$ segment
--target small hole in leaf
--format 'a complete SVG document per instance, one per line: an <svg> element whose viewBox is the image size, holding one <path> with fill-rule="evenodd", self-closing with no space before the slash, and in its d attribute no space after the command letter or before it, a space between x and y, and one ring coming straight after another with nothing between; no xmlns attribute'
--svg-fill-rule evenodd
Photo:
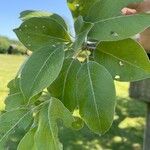
<svg viewBox="0 0 150 150"><path fill-rule="evenodd" d="M118 33L117 33L113 31L111 31L110 34L115 37L118 37L119 36Z"/></svg>
<svg viewBox="0 0 150 150"><path fill-rule="evenodd" d="M122 61L120 61L119 64L121 66L123 66L124 65Z"/></svg>
<svg viewBox="0 0 150 150"><path fill-rule="evenodd" d="M75 4L75 7L79 7L79 4Z"/></svg>
<svg viewBox="0 0 150 150"><path fill-rule="evenodd" d="M117 75L116 74L115 79L120 79L120 77L121 76Z"/></svg>

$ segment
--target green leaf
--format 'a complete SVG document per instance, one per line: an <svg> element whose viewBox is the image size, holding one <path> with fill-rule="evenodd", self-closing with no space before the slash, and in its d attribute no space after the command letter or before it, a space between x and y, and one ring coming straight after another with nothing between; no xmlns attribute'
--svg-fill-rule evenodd
<svg viewBox="0 0 150 150"><path fill-rule="evenodd" d="M26 149L31 150L36 150L34 142L34 137L36 130L36 128L35 128L33 129L32 129L26 133L26 134L20 142L17 148L17 150L28 150Z"/></svg>
<svg viewBox="0 0 150 150"><path fill-rule="evenodd" d="M49 103L48 113L49 123L51 127L51 130L54 131L55 129L57 120L60 119L62 120L64 125L68 128L73 128L72 125L73 121L74 123L75 121L74 117L73 117L71 112L65 107L61 101L55 98L51 98L50 105Z"/></svg>
<svg viewBox="0 0 150 150"><path fill-rule="evenodd" d="M74 51L72 47L68 47L66 51L65 52L65 59L72 58L73 58L74 54Z"/></svg>
<svg viewBox="0 0 150 150"><path fill-rule="evenodd" d="M32 119L32 116L29 110L25 109L17 109L15 110L10 111L3 113L0 117L0 132L1 136L0 137L0 142L2 139L7 134L9 134L13 128L22 124L22 127L26 127L25 123L24 125L20 122L23 122L23 120L29 118L29 121L31 117Z"/></svg>
<svg viewBox="0 0 150 150"><path fill-rule="evenodd" d="M27 103L28 105L28 99L25 99L22 93L21 92L17 92L19 93L12 94L6 97L5 102L5 110L7 111L14 110L19 108L23 108L26 107ZM41 96L42 92L38 94L31 98L30 102L29 104L31 105L36 102L39 98Z"/></svg>
<svg viewBox="0 0 150 150"><path fill-rule="evenodd" d="M65 106L66 107L71 111L73 111L77 105L76 94L76 76L79 69L81 65L79 61L71 58L65 60L61 71L59 75L56 80L52 83L48 89L52 96L57 98L61 100L61 101Z"/></svg>
<svg viewBox="0 0 150 150"><path fill-rule="evenodd" d="M97 1L100 1L98 0L67 0L68 6L74 18L76 18L81 15L82 16L86 16L91 6Z"/></svg>
<svg viewBox="0 0 150 150"><path fill-rule="evenodd" d="M12 110L19 108L25 105L26 103L25 99L21 91L20 86L20 78L16 78L12 80L8 83L7 87L9 88L9 95L6 97L5 102L5 110L9 111Z"/></svg>
<svg viewBox="0 0 150 150"><path fill-rule="evenodd" d="M20 41L29 49L33 51L38 49L46 45L56 45L54 44L60 42L62 43L67 42L71 42L70 36L69 35L64 27L54 19L49 17L44 18L46 17L39 18L35 17L36 18L31 18L23 22L19 28L14 30L14 31L17 35Z"/></svg>
<svg viewBox="0 0 150 150"><path fill-rule="evenodd" d="M19 93L12 94L7 97L5 101L5 106L6 104L5 109L5 110L9 110L8 111L16 109L21 107L25 105L25 103L26 105L25 100L22 93L21 92L17 92Z"/></svg>
<svg viewBox="0 0 150 150"><path fill-rule="evenodd" d="M75 118L75 122L72 123L72 127L77 130L79 130L84 127L84 122L80 117L76 117L75 115L74 120Z"/></svg>
<svg viewBox="0 0 150 150"><path fill-rule="evenodd" d="M52 46L47 46L40 49L32 54L32 55L26 63L22 71L21 76L21 89L23 93L27 100L32 98L34 96L41 92L44 88L46 88L56 79L60 72L63 64L64 58L64 53L63 46L61 43L60 45L56 45L56 47Z"/></svg>
<svg viewBox="0 0 150 150"><path fill-rule="evenodd" d="M0 147L6 142L7 138L13 131L17 126L18 130L20 128L26 130L28 128L32 121L32 116L30 111L26 109L18 109L16 110L10 111L5 113L0 116Z"/></svg>
<svg viewBox="0 0 150 150"><path fill-rule="evenodd" d="M118 16L121 16L122 14L121 12L122 8L127 7L128 4L135 2L141 2L144 0L112 0L114 1L110 0L100 0L96 2L92 5L92 6L88 12L86 19L86 21L95 22L106 19Z"/></svg>
<svg viewBox="0 0 150 150"><path fill-rule="evenodd" d="M86 40L87 36L89 32L93 26L95 24L83 21L83 18L80 16L79 16L76 21L74 26L75 26L76 35L75 40L75 42L73 44L73 48L76 53L82 48L82 46Z"/></svg>
<svg viewBox="0 0 150 150"><path fill-rule="evenodd" d="M37 130L35 134L35 144L36 150L40 150L44 148L46 150L62 150L63 148L61 143L59 142L58 135L57 119L62 119L64 123L67 127L71 127L72 123L74 120L74 119L71 114L58 99L52 98L48 107L47 105L42 108L39 115L39 122Z"/></svg>
<svg viewBox="0 0 150 150"><path fill-rule="evenodd" d="M115 106L115 89L113 80L111 76L107 70L102 66L95 62L90 61L90 62L84 64L79 71L77 77L77 95L79 107L79 112L82 118L86 123L89 128L94 132L98 134L104 134L110 127L113 121Z"/></svg>
<svg viewBox="0 0 150 150"><path fill-rule="evenodd" d="M56 150L62 150L62 146L60 142L59 143L58 134L58 130L56 125L55 128L55 132L52 131L51 126L49 123L48 116L48 106L44 106L40 112L39 117L38 127L34 137L35 142L35 146L36 150L40 150L44 148L46 150L51 150L49 149ZM56 130L57 128L57 132Z"/></svg>
<svg viewBox="0 0 150 150"><path fill-rule="evenodd" d="M113 41L120 40L132 37L133 36L136 34L141 32L150 26L150 21L149 23L150 18L150 14L138 14L134 15L126 16L121 16L107 19L105 20L101 20L95 23L94 27L93 27L89 33L88 38L91 39L101 41Z"/></svg>
<svg viewBox="0 0 150 150"><path fill-rule="evenodd" d="M84 30L83 25L84 25L84 21L82 16L80 16L75 20L74 24L75 32L77 35L83 30Z"/></svg>
<svg viewBox="0 0 150 150"><path fill-rule="evenodd" d="M5 102L5 110L8 111L23 107L25 107L28 103L28 99L25 99L25 98L20 88L20 78L16 78L14 79L9 82L7 87L9 88L9 95L6 97ZM30 100L30 104L32 104L37 101L39 97L40 97L42 93L40 93L38 94L31 98L33 99Z"/></svg>
<svg viewBox="0 0 150 150"><path fill-rule="evenodd" d="M113 78L119 81L131 81L140 80L145 78L150 77L150 62L145 51L144 50L138 43L131 39L125 39L127 40L108 42L101 42L97 47L94 53L94 58L97 62L106 67L106 68L111 74Z"/></svg>
<svg viewBox="0 0 150 150"><path fill-rule="evenodd" d="M48 17L52 15L51 13L43 11L27 10L24 11L20 13L20 17L19 18L23 21L27 20L31 18L38 17Z"/></svg>
<svg viewBox="0 0 150 150"><path fill-rule="evenodd" d="M12 80L8 83L7 87L9 88L9 95L15 94L20 92L20 85L19 84L20 80L21 79L17 78Z"/></svg>
<svg viewBox="0 0 150 150"><path fill-rule="evenodd" d="M59 23L67 30L67 26L65 22L62 17L56 14L43 11L28 10L21 12L20 15L20 19L23 21L25 21L31 18L38 17L49 17L53 19Z"/></svg>

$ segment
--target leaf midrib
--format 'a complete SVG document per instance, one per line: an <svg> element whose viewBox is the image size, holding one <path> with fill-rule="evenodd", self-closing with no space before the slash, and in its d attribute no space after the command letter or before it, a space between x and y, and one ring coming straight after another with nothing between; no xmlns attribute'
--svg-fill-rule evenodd
<svg viewBox="0 0 150 150"><path fill-rule="evenodd" d="M144 16L140 14L134 14L134 15L120 16L113 17L105 19L95 22L94 23L94 24L103 23L103 22L117 19L124 18L129 18L137 16L142 16L140 17ZM146 13L145 15L147 15Z"/></svg>
<svg viewBox="0 0 150 150"><path fill-rule="evenodd" d="M72 65L74 61L73 59L70 63L66 73L63 85L62 96L61 98L63 102L64 99L64 96L66 84L69 72Z"/></svg>
<svg viewBox="0 0 150 150"><path fill-rule="evenodd" d="M89 76L91 90L94 103L94 104L96 111L98 119L99 126L102 131L101 123L100 122L100 118L97 106L96 98L94 90L92 81L91 76L91 75L88 63L90 63L89 61L87 64L88 78Z"/></svg>
<svg viewBox="0 0 150 150"><path fill-rule="evenodd" d="M51 124L49 112L50 112L50 108L52 104L52 97L49 103L48 110L48 121L50 122L48 122L52 136L54 142L55 150L59 150L57 148L57 141L56 143L55 138Z"/></svg>
<svg viewBox="0 0 150 150"><path fill-rule="evenodd" d="M35 84L38 77L42 71L42 69L43 69L50 58L59 48L60 47L56 48L57 49L53 50L52 54L51 52L50 54L45 61L41 67L41 68L35 77L32 85L29 91L30 91L29 94L30 97L32 93L32 89L33 89Z"/></svg>
<svg viewBox="0 0 150 150"><path fill-rule="evenodd" d="M51 100L48 100L44 102L37 106L36 106L30 110L18 120L16 124L11 127L2 137L0 140L0 144L4 138L8 135L9 135L11 131L15 128L15 125L16 127L18 123L19 124L23 118L31 112L38 108L39 107L45 104L46 103L47 103ZM10 111L8 112L11 112L19 110L26 110L28 109L20 108L22 109L18 109ZM4 115L6 114L4 112L4 114L0 116L0 118ZM6 111L6 113L7 113L7 112Z"/></svg>
<svg viewBox="0 0 150 150"><path fill-rule="evenodd" d="M68 39L64 39L59 37L51 36L47 34L39 33L31 32L27 31L23 31L25 32L21 34L31 34L37 36L41 37L40 36L46 37L50 39L56 40L60 40L64 42L68 42L69 40Z"/></svg>
<svg viewBox="0 0 150 150"><path fill-rule="evenodd" d="M126 60L120 59L122 58L117 57L114 55L110 53L106 53L108 52L101 50L99 51L114 58L118 60L126 63L136 68L141 69L145 72L145 69L145 68L143 68L140 66L135 65ZM149 73L150 73L150 71L149 71L146 69L147 71L146 72Z"/></svg>

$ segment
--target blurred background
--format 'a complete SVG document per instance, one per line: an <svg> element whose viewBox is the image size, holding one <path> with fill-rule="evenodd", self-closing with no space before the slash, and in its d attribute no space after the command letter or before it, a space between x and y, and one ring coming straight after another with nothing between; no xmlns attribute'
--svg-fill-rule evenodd
<svg viewBox="0 0 150 150"><path fill-rule="evenodd" d="M60 137L61 141L64 145L64 150L140 150L142 149L144 129L146 109L146 105L133 99L129 98L128 90L129 88L129 83L122 83L116 82L117 100L116 114L115 115L114 122L111 128L105 135L101 136L95 134L91 132L86 126L81 130L77 132L64 128L60 128ZM18 0L2 0L0 6L0 110L4 110L4 101L7 94L8 93L7 84L15 75L20 66L27 56L28 50L20 43L15 35L12 30L20 25L21 21L19 19L19 13L24 10L40 10L58 13L64 18L72 29L73 23L71 15L67 7L65 0L48 0L42 1L38 0L28 0L24 1ZM11 136L9 142L10 150L16 150L16 146L20 139L21 135L19 137L18 133L17 136Z"/></svg>

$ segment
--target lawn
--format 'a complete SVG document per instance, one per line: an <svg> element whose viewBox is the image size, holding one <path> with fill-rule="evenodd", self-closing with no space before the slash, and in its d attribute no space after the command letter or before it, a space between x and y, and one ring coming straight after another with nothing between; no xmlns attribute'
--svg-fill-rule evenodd
<svg viewBox="0 0 150 150"><path fill-rule="evenodd" d="M17 72L19 67L25 58L24 56L17 56L13 55L15 56L5 55L0 55L0 108L1 110L4 106L3 105L3 101L5 98L8 92L7 84L10 80L14 78Z"/></svg>
<svg viewBox="0 0 150 150"><path fill-rule="evenodd" d="M117 98L117 103L116 112L114 120L114 122L111 128L105 135L101 136L91 133L87 127L86 126L81 130L77 132L75 131L69 130L65 128L60 128L61 132L60 137L61 140L64 145L64 150L142 150L143 134L144 123L145 119L144 120L145 112L145 106L144 104L131 99L128 96L128 91L129 83L122 83L116 82ZM19 67L25 58L24 56L16 56L0 55L0 109L3 109L4 107L3 101L8 93L7 84L15 75L16 74Z"/></svg>

